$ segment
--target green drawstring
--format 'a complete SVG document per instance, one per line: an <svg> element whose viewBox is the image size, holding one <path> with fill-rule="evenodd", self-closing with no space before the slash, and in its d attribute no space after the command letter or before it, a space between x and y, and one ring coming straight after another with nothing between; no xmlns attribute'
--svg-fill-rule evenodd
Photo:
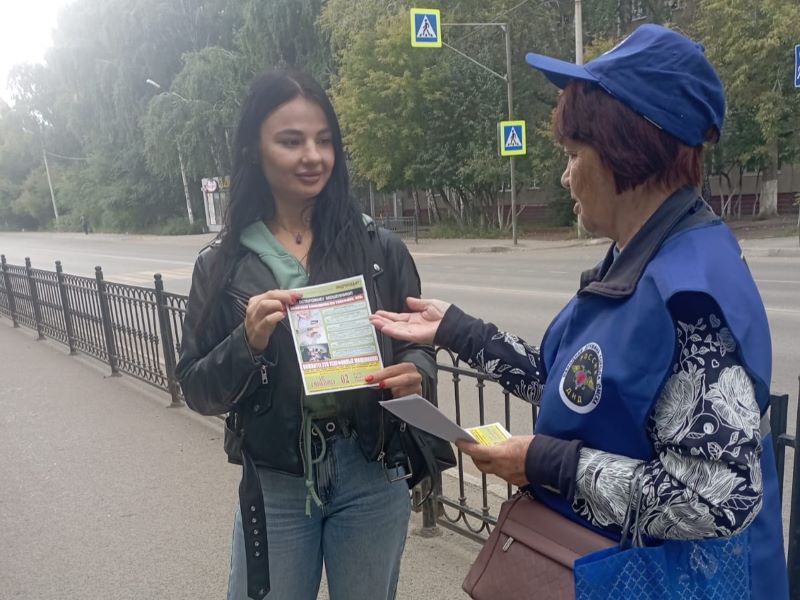
<svg viewBox="0 0 800 600"><path fill-rule="evenodd" d="M321 431L313 421L310 415L307 411L303 411L303 458L305 478L305 485L307 490L305 515L311 517L311 504L312 498L317 507L322 507L323 503L316 492L314 485L314 475L313 466L319 463L324 459L326 452L326 441ZM315 431L321 442L321 450L319 455L315 460L312 453L312 435Z"/></svg>

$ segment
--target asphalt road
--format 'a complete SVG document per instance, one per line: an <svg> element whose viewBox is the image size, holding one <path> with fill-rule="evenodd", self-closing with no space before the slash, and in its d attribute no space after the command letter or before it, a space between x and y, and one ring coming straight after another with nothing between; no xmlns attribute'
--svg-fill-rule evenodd
<svg viewBox="0 0 800 600"><path fill-rule="evenodd" d="M570 245L564 242L522 241L523 251L470 253L475 247L508 246L505 242L466 240L422 240L419 245L409 244L422 278L424 295L456 302L469 313L491 320L501 328L516 333L531 343L538 344L549 322L576 290L579 273L596 262L605 252L605 244ZM192 268L197 252L211 239L210 235L169 237L92 234L0 233L0 250L10 263L23 264L25 256L30 257L35 268L53 269L54 260L61 260L65 272L93 276L95 265L102 265L106 280L150 287L155 272L162 273L167 291L186 294L190 288ZM764 240L745 252L766 305L773 336L773 390L797 395L800 366L800 255L788 252L786 256L769 256L763 250L770 247L770 240ZM788 245L786 239L778 239L775 246Z"/></svg>

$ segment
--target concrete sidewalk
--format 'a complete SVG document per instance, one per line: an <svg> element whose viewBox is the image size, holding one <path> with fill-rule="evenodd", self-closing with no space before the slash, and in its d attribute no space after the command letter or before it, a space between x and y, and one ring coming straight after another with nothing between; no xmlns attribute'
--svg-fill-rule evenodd
<svg viewBox="0 0 800 600"><path fill-rule="evenodd" d="M777 257L800 257L800 243L797 235L785 237L761 238L746 239L740 240L740 245L746 256Z"/></svg>
<svg viewBox="0 0 800 600"><path fill-rule="evenodd" d="M14 330L6 319L0 317L0 363L2 370L0 397L0 595L3 599L78 598L83 600L218 599L225 598L229 553L229 540L240 469L227 464L221 445L221 423L182 409L167 409L168 396L128 377L110 378L103 364L84 357L69 357L63 347L47 342L36 342L28 329ZM480 546L449 531L431 540L412 533L422 520L414 514L402 567L398 599L448 600L465 597L459 586Z"/></svg>

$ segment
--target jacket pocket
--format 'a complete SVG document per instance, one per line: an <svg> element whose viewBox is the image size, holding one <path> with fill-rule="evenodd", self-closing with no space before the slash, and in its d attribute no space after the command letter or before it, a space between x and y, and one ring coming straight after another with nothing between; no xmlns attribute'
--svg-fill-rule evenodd
<svg viewBox="0 0 800 600"><path fill-rule="evenodd" d="M265 385L259 385L247 400L246 404L242 407L242 411L249 417L257 417L266 413L271 409L273 404L274 384L267 384Z"/></svg>

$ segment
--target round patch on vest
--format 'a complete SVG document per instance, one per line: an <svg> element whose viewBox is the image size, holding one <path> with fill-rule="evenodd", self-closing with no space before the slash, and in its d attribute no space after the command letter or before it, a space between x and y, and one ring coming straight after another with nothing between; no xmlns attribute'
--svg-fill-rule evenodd
<svg viewBox="0 0 800 600"><path fill-rule="evenodd" d="M590 343L583 346L572 358L565 369L560 382L559 391L561 398L570 409L578 413L585 414L595 409L600 400L602 388L601 380L603 365L602 351L597 343Z"/></svg>

